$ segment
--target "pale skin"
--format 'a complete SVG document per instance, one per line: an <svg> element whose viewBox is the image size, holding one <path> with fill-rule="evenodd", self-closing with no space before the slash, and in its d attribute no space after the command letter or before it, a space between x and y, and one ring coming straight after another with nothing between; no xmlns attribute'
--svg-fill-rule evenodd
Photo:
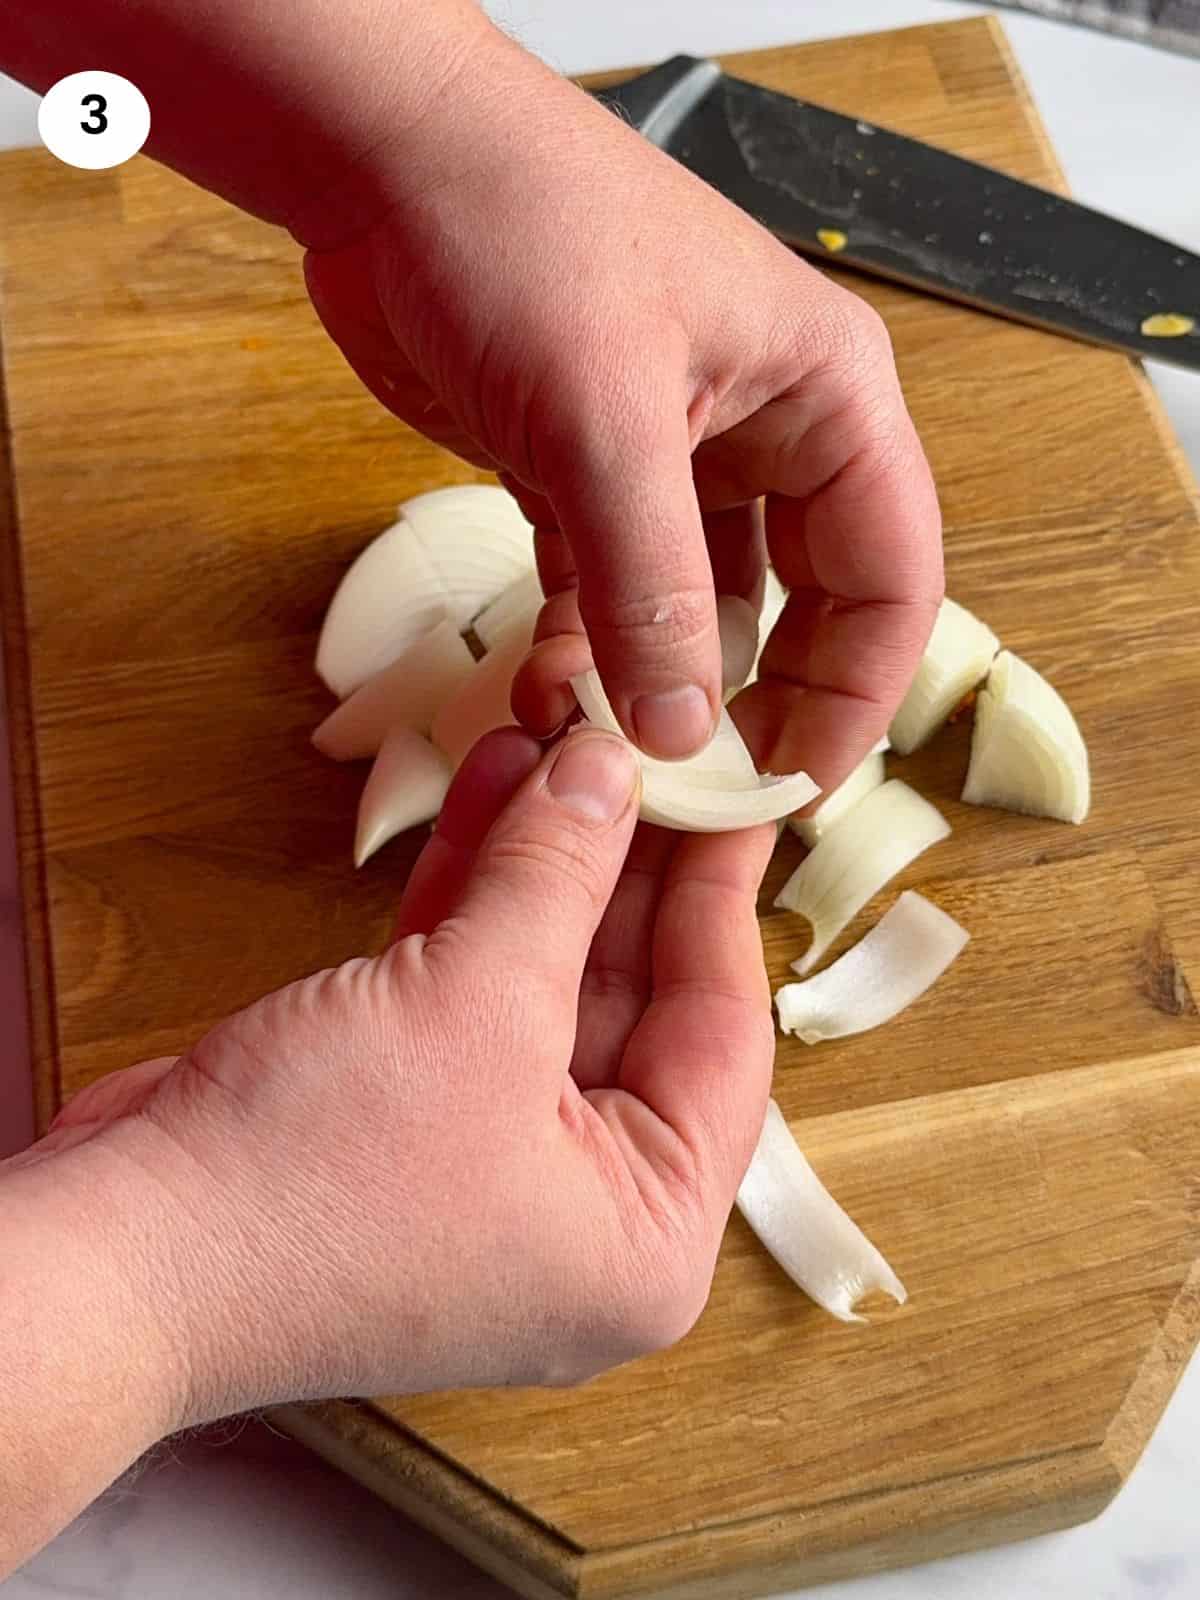
<svg viewBox="0 0 1200 1600"><path fill-rule="evenodd" d="M158 1437L230 1412L285 1399L497 1382L574 1382L682 1336L703 1307L724 1222L760 1129L774 1044L753 903L774 832L688 838L636 827L636 765L620 740L580 731L547 751L515 728L491 735L471 754L403 896L395 943L383 954L302 980L221 1025L180 1058L138 1064L84 1092L36 1147L0 1169L0 1574L36 1550ZM884 732L927 638L941 593L940 529L932 483L876 316L496 31L467 0L126 0L50 0L4 18L0 67L40 88L85 65L124 72L145 91L155 117L150 152L298 238L316 310L358 375L397 416L506 479L535 523L546 605L512 703L531 733L549 736L573 708L566 680L594 657L623 726L648 750L682 756L706 740L720 697L715 595L759 595L766 551L792 594L752 687L734 713L764 769L806 768L827 788Z"/></svg>

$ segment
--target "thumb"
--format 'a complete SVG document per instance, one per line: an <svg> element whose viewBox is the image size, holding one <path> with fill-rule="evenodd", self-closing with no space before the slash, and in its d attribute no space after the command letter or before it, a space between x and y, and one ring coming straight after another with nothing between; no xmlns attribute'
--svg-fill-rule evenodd
<svg viewBox="0 0 1200 1600"><path fill-rule="evenodd" d="M476 854L472 871L453 912L427 940L426 954L436 957L439 947L450 946L456 963L503 962L524 989L534 983L545 996L570 996L572 1011L590 944L620 874L636 820L641 776L636 754L624 740L588 728L573 732L546 754L490 828Z"/></svg>
<svg viewBox="0 0 1200 1600"><path fill-rule="evenodd" d="M621 727L649 754L667 759L684 758L707 745L721 705L721 665L713 577L692 476L686 413L681 403L677 418L621 430L598 451L584 446L571 452L568 468L549 496L578 574L580 612L599 674Z"/></svg>

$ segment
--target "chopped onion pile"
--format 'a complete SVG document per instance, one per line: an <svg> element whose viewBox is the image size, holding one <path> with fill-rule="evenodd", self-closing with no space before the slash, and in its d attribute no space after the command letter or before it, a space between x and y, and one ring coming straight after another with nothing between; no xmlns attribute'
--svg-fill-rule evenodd
<svg viewBox="0 0 1200 1600"><path fill-rule="evenodd" d="M776 1101L769 1102L761 1136L737 1196L737 1207L758 1238L783 1269L815 1302L844 1322L863 1322L854 1307L867 1293L880 1289L902 1305L908 1292L886 1260L826 1190L800 1150Z"/></svg>
<svg viewBox="0 0 1200 1600"><path fill-rule="evenodd" d="M999 653L985 686L977 697L970 762L962 798L970 804L994 806L1078 824L1086 818L1090 804L1090 780L1087 750L1074 717L1057 691L1024 660L1008 651Z"/></svg>
<svg viewBox="0 0 1200 1600"><path fill-rule="evenodd" d="M968 693L984 678L1000 644L992 630L966 609L947 597L943 601L929 641L907 694L890 727L890 740L897 753L907 754L924 744L943 724Z"/></svg>
<svg viewBox="0 0 1200 1600"><path fill-rule="evenodd" d="M727 711L722 711L714 738L704 750L685 761L667 762L638 753L642 771L641 819L689 832L729 831L777 820L815 797L818 788L804 772L782 777L760 776ZM579 705L589 723L624 737L594 669L571 680Z"/></svg>
<svg viewBox="0 0 1200 1600"><path fill-rule="evenodd" d="M810 1044L864 1032L891 1020L926 992L957 957L970 937L956 921L915 891L905 891L867 935L828 968L803 982L785 985L774 995L781 1030Z"/></svg>
<svg viewBox="0 0 1200 1600"><path fill-rule="evenodd" d="M805 917L813 926L813 941L795 970L808 973L857 912L900 871L925 850L950 834L950 826L937 810L903 782L893 779L869 793L826 834L786 882L774 905Z"/></svg>

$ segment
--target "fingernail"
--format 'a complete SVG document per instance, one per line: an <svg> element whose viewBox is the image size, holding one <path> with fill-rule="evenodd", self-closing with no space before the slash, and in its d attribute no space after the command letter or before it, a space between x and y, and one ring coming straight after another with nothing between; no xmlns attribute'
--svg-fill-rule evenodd
<svg viewBox="0 0 1200 1600"><path fill-rule="evenodd" d="M664 759L680 759L694 754L707 745L713 733L714 721L708 698L697 685L687 685L676 689L643 696L635 701L632 708L633 724L639 746L649 754Z"/></svg>
<svg viewBox="0 0 1200 1600"><path fill-rule="evenodd" d="M590 821L601 823L613 822L623 814L631 799L637 782L639 769L636 754L626 742L608 734L588 732L568 735L547 778L547 787L560 803Z"/></svg>

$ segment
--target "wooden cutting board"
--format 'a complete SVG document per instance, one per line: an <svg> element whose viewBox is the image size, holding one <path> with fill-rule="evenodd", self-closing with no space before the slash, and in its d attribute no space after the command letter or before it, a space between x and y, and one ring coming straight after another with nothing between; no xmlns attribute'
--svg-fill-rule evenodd
<svg viewBox="0 0 1200 1600"><path fill-rule="evenodd" d="M682 1346L575 1391L452 1394L291 1410L285 1425L529 1596L745 1596L1062 1527L1099 1512L1136 1461L1200 1328L1200 1025L1189 987L1199 982L1200 534L1194 490L1142 373L1126 360L884 285L854 282L888 318L909 401L932 458L944 504L950 589L1053 678L1075 707L1093 754L1095 811L1081 829L962 807L966 726L896 768L943 808L956 830L865 912L841 943L857 938L901 885L917 885L971 929L968 951L928 998L884 1032L815 1049L781 1044L775 1090L819 1172L893 1260L911 1301L857 1329L830 1321L795 1292L734 1217L706 1315ZM99 176L65 169L43 152L0 156L4 366L11 472L4 508L4 601L41 1116L102 1071L189 1045L212 1020L285 980L383 944L398 885L421 839L401 840L358 876L349 863L360 772L318 760L306 737L328 702L310 669L314 632L341 570L407 493L470 474L395 423L360 391L314 323L291 242L145 161ZM734 70L1055 186L1060 175L996 26L978 20L733 58ZM803 941L770 898L798 852L782 846L763 897L763 936L776 984Z"/></svg>

